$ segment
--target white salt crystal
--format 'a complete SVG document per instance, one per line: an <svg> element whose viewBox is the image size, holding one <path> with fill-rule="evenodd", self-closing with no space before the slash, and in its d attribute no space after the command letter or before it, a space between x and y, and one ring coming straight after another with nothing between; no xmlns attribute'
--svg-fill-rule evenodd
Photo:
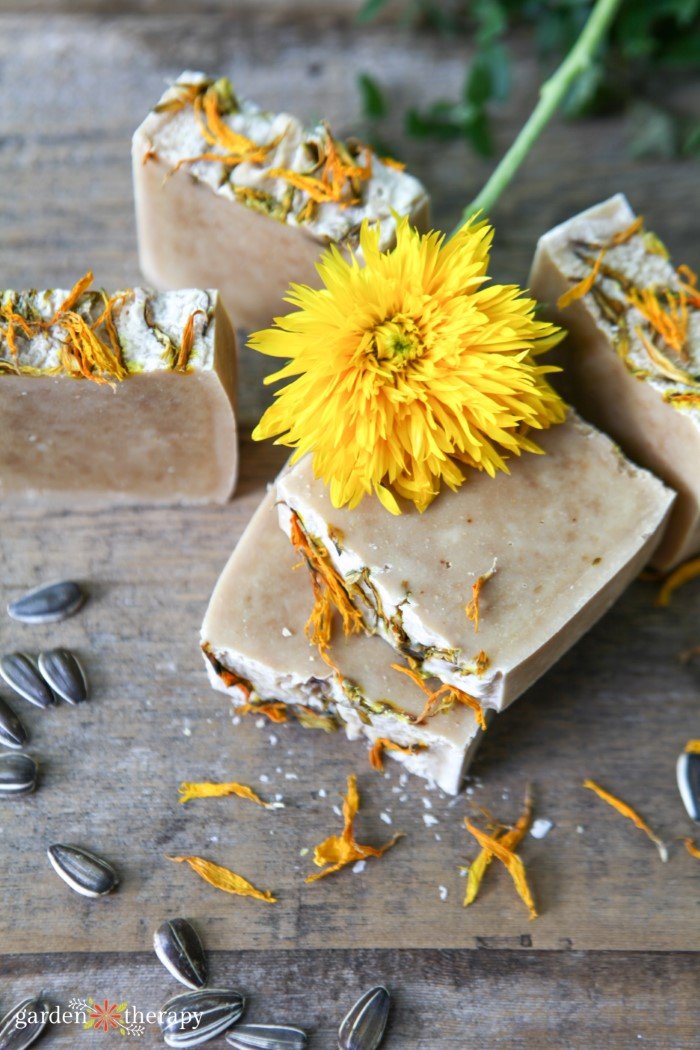
<svg viewBox="0 0 700 1050"><path fill-rule="evenodd" d="M439 889L439 894L441 901L446 901L448 897L448 888L440 884Z"/></svg>
<svg viewBox="0 0 700 1050"><path fill-rule="evenodd" d="M425 813L423 816L423 820L426 826L430 827L439 824L439 820L431 814Z"/></svg>
<svg viewBox="0 0 700 1050"><path fill-rule="evenodd" d="M537 839L541 839L545 837L553 827L553 822L544 818L539 818L534 821L530 830L531 836Z"/></svg>
<svg viewBox="0 0 700 1050"><path fill-rule="evenodd" d="M382 821L387 824L392 825L392 819L390 815L386 812L381 812L379 816Z"/></svg>
<svg viewBox="0 0 700 1050"><path fill-rule="evenodd" d="M365 870L366 864L366 860L359 860L353 865L352 869L353 873L357 874L361 873Z"/></svg>

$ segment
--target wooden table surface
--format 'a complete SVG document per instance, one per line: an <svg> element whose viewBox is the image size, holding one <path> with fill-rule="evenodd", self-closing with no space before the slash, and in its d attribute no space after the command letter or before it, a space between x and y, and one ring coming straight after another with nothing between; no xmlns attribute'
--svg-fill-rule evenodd
<svg viewBox="0 0 700 1050"><path fill-rule="evenodd" d="M150 1011L178 990L150 951L152 930L165 916L190 915L211 947L215 982L239 985L251 996L250 1020L289 1020L313 1031L311 1047L330 1048L342 1013L365 986L382 981L393 990L395 1001L389 1048L697 1046L700 865L686 854L679 840L692 831L675 789L674 761L687 738L698 735L698 665L681 664L677 654L700 640L698 588L680 592L667 612L654 608L651 585L636 583L601 623L490 729L474 765L470 791L454 802L413 779L404 786L391 762L384 780L368 768L363 746L290 726L231 725L227 699L209 690L198 649L198 628L214 581L284 455L243 438L240 489L228 507L83 513L4 508L0 525L1 601L49 579L69 575L84 581L91 598L79 616L59 625L33 629L0 619L2 650L68 644L83 657L95 694L89 706L45 712L22 707L43 772L39 793L0 808L0 1011L42 987L59 1003L90 995ZM7 287L69 285L89 267L107 288L138 282L130 185L129 138L165 82L186 67L228 73L250 97L310 117L325 113L342 132L358 130L357 71L371 71L403 104L457 93L466 52L463 43L405 35L390 24L361 29L352 21L353 3L202 3L131 2L123 5L0 2L0 179L0 283ZM682 260L698 267L697 164L627 159L625 118L551 126L496 213L495 273L499 278L524 281L537 234L582 207L622 189ZM475 854L461 819L482 804L507 821L516 817L527 782L534 785L536 814L554 822L549 834L522 847L542 916L530 923L503 870L491 870L478 903L465 911L460 866ZM383 860L306 887L309 857L300 852L339 827L333 808L351 770L360 773L362 838L374 844L398 829L407 835ZM398 115L385 130L434 195L436 224L448 229L489 169L457 145L435 147L402 140ZM45 847L55 840L78 841L103 853L121 870L122 886L115 896L93 903L69 894L46 864ZM230 866L279 896L276 906L216 894L165 853L199 853ZM282 793L287 808L269 813L233 798L177 805L178 782L206 778L242 780L265 794ZM639 808L671 846L666 866L644 836L579 786L590 775ZM501 145L508 143L535 97L537 71L525 43L518 43L515 94L498 121ZM263 360L242 350L242 417L247 430L261 411ZM665 87L679 108L698 109L699 85L681 81ZM51 1030L51 1046L78 1046L88 1034L66 1025ZM151 1027L138 1045L162 1045Z"/></svg>

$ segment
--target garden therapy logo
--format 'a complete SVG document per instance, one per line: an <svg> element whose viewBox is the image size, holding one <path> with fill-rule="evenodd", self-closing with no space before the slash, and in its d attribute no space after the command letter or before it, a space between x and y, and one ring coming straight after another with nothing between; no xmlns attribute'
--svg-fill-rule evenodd
<svg viewBox="0 0 700 1050"><path fill-rule="evenodd" d="M203 1016L195 1011L165 1011L161 1010L143 1011L129 1005L127 1001L113 1002L108 998L98 1001L90 995L86 998L71 998L66 1009L56 1004L39 1011L28 1008L17 1013L14 1026L16 1031L20 1032L43 1021L52 1025L81 1025L84 1030L105 1033L117 1033L121 1036L142 1037L148 1026L168 1024L171 1028L180 1027L196 1033Z"/></svg>

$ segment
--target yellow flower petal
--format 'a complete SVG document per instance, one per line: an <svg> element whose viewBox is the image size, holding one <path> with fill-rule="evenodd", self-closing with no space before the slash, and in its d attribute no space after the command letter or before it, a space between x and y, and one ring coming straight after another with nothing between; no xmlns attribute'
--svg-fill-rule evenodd
<svg viewBox="0 0 700 1050"><path fill-rule="evenodd" d="M648 825L631 806L602 788L595 782L589 779L585 779L582 786L591 790L600 798L622 815L631 820L638 829L642 830L658 849L662 861L666 862L668 858L667 848L660 838L656 835Z"/></svg>
<svg viewBox="0 0 700 1050"><path fill-rule="evenodd" d="M234 782L182 782L179 787L179 802L183 804L195 799L235 795L241 798L249 800L265 808L280 808L280 803L267 803L254 792L249 786Z"/></svg>
<svg viewBox="0 0 700 1050"><path fill-rule="evenodd" d="M197 856L168 856L167 859L179 863L185 862L205 881L214 887L222 891L238 895L252 897L270 903L276 902L276 898L268 891L260 891L244 878L227 868Z"/></svg>

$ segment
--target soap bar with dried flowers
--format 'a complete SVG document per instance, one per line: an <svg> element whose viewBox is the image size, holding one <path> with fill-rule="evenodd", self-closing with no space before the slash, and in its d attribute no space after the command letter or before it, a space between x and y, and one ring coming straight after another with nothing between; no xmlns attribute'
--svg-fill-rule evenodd
<svg viewBox="0 0 700 1050"><path fill-rule="evenodd" d="M481 734L474 710L446 691L435 702L436 713L425 715L429 695L438 692L441 684L432 680L419 684L395 669L396 655L379 639L357 634L346 638L338 623L326 663L304 632L313 604L312 589L305 570L294 571L300 559L279 528L272 490L258 509L216 584L202 628L202 644L212 685L230 695L239 709L279 719L295 718L310 727L343 728L351 740L363 736L374 745L375 765L382 753L398 760L411 772L435 781L445 792L456 793Z"/></svg>
<svg viewBox="0 0 700 1050"><path fill-rule="evenodd" d="M644 229L623 195L617 195L550 230L539 241L530 280L533 293L550 304L550 314L570 332L562 357L570 384L569 395L584 416L611 435L634 461L654 472L679 493L665 535L652 560L656 568L667 569L700 551L700 294L694 273L686 266L675 267L659 237Z"/></svg>
<svg viewBox="0 0 700 1050"><path fill-rule="evenodd" d="M236 323L249 328L261 327L283 310L283 298L291 282L319 284L315 266L323 248L332 242L342 248L355 246L363 218L380 226L383 247L393 244L396 214L407 214L420 229L428 223L428 198L422 185L394 162L379 158L369 147L336 138L324 122L308 128L290 114L268 112L235 94L228 79L212 80L201 73L184 72L134 133L133 166L141 267L148 281L161 288L197 285L218 287Z"/></svg>
<svg viewBox="0 0 700 1050"><path fill-rule="evenodd" d="M535 681L605 612L646 563L660 537L674 495L655 477L629 463L608 438L585 424L571 411L566 421L536 436L544 455L526 455L513 462L511 474L472 472L457 491L443 490L422 513L405 500L401 515L389 515L377 497L366 497L353 509L333 507L329 490L314 476L310 457L303 458L277 481L281 525L319 571L328 573L336 605L345 610L351 632L359 626L348 610L359 609L365 630L381 635L417 670L434 675L479 700L484 706L502 709Z"/></svg>
<svg viewBox="0 0 700 1050"><path fill-rule="evenodd" d="M234 332L216 291L188 290L156 294L137 287L111 296L90 288L93 276L89 273L70 291L0 291L0 497L88 506L104 503L177 503L227 500L233 488L237 471L235 402L236 384L236 349Z"/></svg>

